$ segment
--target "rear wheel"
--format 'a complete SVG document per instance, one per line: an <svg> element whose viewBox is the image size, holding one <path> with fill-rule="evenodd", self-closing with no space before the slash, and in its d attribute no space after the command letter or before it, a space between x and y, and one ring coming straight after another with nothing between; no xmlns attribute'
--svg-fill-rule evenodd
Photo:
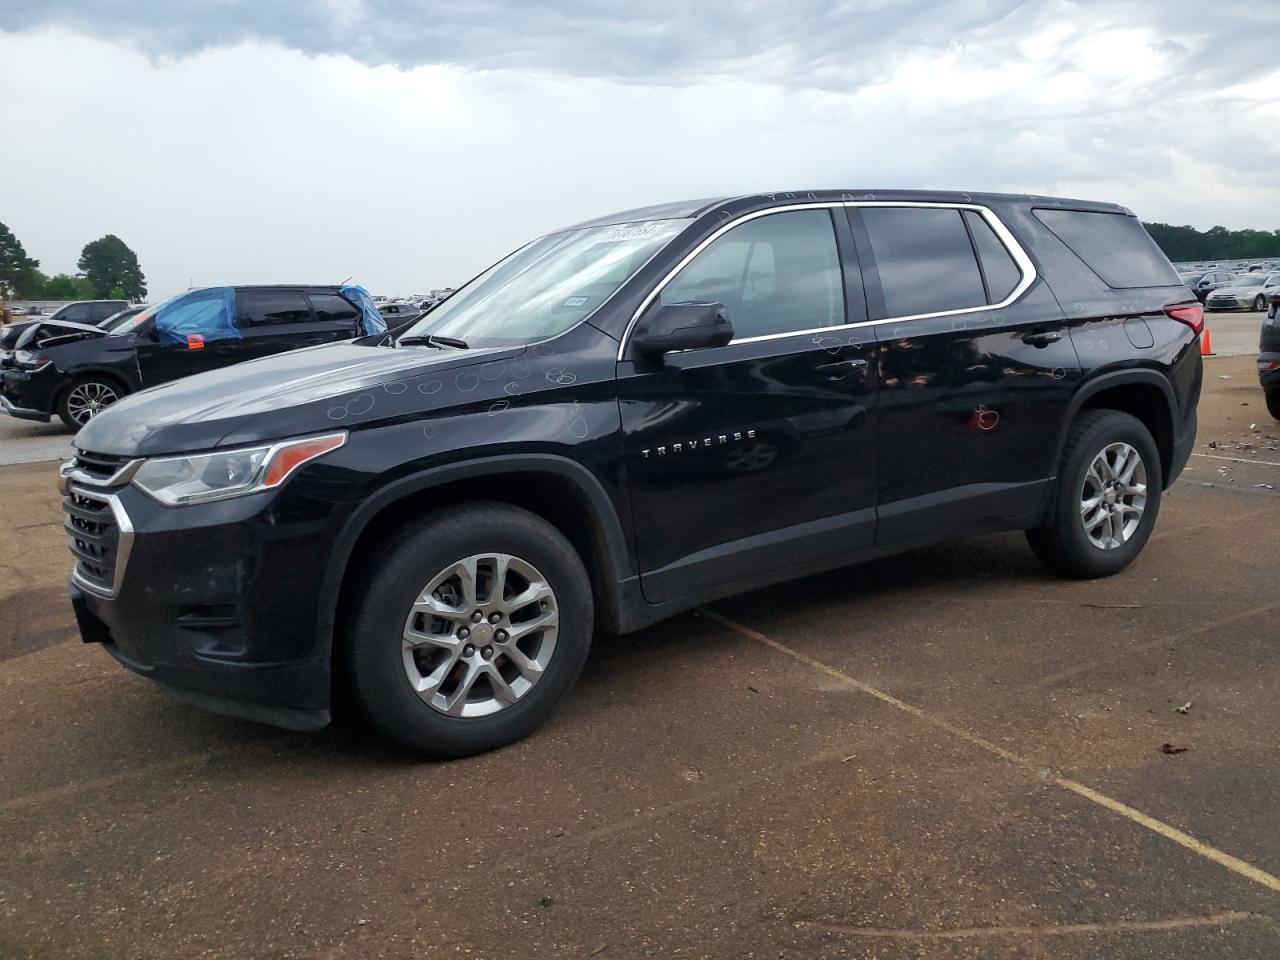
<svg viewBox="0 0 1280 960"><path fill-rule="evenodd" d="M63 393L59 399L57 408L59 416L67 427L74 431L78 430L104 409L118 401L126 393L119 385L108 378L93 375L78 378Z"/></svg>
<svg viewBox="0 0 1280 960"><path fill-rule="evenodd" d="M358 705L378 731L416 752L435 757L460 757L493 749L526 737L542 724L578 676L589 648L594 617L589 578L575 550L553 526L527 511L501 504L477 504L430 516L386 546L357 587L361 601L348 630L348 677Z"/></svg>
<svg viewBox="0 0 1280 960"><path fill-rule="evenodd" d="M1270 390L1265 393L1266 405L1269 413L1275 420L1280 420L1280 390Z"/></svg>
<svg viewBox="0 0 1280 960"><path fill-rule="evenodd" d="M1089 410L1081 414L1073 425L1065 449L1057 486L1052 520L1044 526L1027 532L1028 541L1036 555L1055 571L1073 578L1093 578L1112 575L1127 566L1142 550L1155 523L1161 501L1162 481L1160 458L1151 435L1143 423L1127 413L1109 410Z"/></svg>

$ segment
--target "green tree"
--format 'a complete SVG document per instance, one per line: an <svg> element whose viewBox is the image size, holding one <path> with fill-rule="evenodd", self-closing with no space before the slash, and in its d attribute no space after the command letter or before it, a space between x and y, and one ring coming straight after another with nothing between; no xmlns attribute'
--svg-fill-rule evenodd
<svg viewBox="0 0 1280 960"><path fill-rule="evenodd" d="M109 234L85 245L77 265L82 275L90 282L97 298L107 299L114 288L118 288L123 291L127 299L139 301L146 297L147 291L145 280L136 255L119 237Z"/></svg>
<svg viewBox="0 0 1280 960"><path fill-rule="evenodd" d="M29 299L70 300L103 299L99 297L92 283L86 278L69 275L64 273L46 279L39 295Z"/></svg>
<svg viewBox="0 0 1280 960"><path fill-rule="evenodd" d="M5 224L0 223L0 298L7 298L23 285L24 281L29 281L39 266L39 262L29 257L21 243Z"/></svg>
<svg viewBox="0 0 1280 960"><path fill-rule="evenodd" d="M1230 230L1223 226L1215 226L1206 231L1200 231L1188 225L1176 226L1160 223L1148 223L1144 225L1151 236L1173 262L1275 258L1280 257L1280 231L1262 231L1250 229Z"/></svg>

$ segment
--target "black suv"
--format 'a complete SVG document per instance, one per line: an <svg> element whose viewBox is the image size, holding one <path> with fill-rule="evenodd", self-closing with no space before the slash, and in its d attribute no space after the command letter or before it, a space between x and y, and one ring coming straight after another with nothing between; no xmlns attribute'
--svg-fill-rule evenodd
<svg viewBox="0 0 1280 960"><path fill-rule="evenodd" d="M722 596L946 538L1022 528L1039 558L1071 578L1113 575L1136 557L1152 531L1163 492L1183 468L1195 440L1203 312L1134 215L1116 205L1020 196L910 192L819 192L768 194L657 206L601 218L547 235L512 253L405 330L260 360L170 384L124 400L83 428L61 479L75 565L70 591L83 637L192 704L303 730L328 724L333 692L346 692L382 732L419 752L450 757L498 747L534 731L576 679L595 631L626 632Z"/></svg>
<svg viewBox="0 0 1280 960"><path fill-rule="evenodd" d="M143 388L270 354L352 338L387 328L370 303L364 311L355 287L274 285L200 288L185 292L108 329L66 324L58 336L30 344L31 329L19 337L12 354L3 359L3 380L0 384L0 408L14 417L47 422L55 412L73 431L122 397ZM366 322L366 313L375 318L372 326Z"/></svg>
<svg viewBox="0 0 1280 960"><path fill-rule="evenodd" d="M71 323L96 327L130 306L128 302L123 300L101 300L97 301L79 301L65 304L50 315L28 317L0 327L0 350L12 350L20 336L26 330L39 324Z"/></svg>

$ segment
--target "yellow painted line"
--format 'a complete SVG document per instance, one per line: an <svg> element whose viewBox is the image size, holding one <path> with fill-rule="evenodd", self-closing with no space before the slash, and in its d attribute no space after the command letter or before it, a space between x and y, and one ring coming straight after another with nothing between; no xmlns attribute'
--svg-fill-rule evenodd
<svg viewBox="0 0 1280 960"><path fill-rule="evenodd" d="M1033 773L1041 776L1046 768L980 736L898 698L759 632L706 608L699 608L701 614L744 637L763 644L875 698L880 701ZM1149 830L1255 883L1280 894L1280 879L1242 860L1201 841L1191 835L1076 781L1050 773L1045 779Z"/></svg>

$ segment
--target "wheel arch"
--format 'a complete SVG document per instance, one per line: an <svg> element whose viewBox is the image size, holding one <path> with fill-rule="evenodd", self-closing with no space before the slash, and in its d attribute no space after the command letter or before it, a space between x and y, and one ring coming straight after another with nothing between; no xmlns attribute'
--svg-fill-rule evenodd
<svg viewBox="0 0 1280 960"><path fill-rule="evenodd" d="M1173 387L1167 376L1155 369L1126 369L1103 373L1086 382L1073 398L1058 438L1054 463L1060 464L1071 425L1083 409L1113 409L1128 413L1141 421L1151 433L1160 456L1162 485L1166 489L1170 482L1175 452L1175 430L1177 403Z"/></svg>
<svg viewBox="0 0 1280 960"><path fill-rule="evenodd" d="M118 371L110 368L91 367L87 368L77 368L65 374L65 382L61 384L53 395L52 409L55 414L59 411L63 400L69 391L80 382L96 378L108 381L119 388L121 398L135 392L136 387L128 381L127 377Z"/></svg>
<svg viewBox="0 0 1280 960"><path fill-rule="evenodd" d="M337 538L326 567L321 591L322 605L317 622L318 646L325 654L333 651L340 640L337 629L350 605L353 572L370 552L399 526L440 507L470 501L504 502L531 511L556 527L577 550L589 574L596 607L597 627L609 632L620 632L623 621L620 581L631 575L630 549L616 507L601 483L586 467L570 459L554 455L526 454L482 459L438 467L390 482L361 504L349 518Z"/></svg>

